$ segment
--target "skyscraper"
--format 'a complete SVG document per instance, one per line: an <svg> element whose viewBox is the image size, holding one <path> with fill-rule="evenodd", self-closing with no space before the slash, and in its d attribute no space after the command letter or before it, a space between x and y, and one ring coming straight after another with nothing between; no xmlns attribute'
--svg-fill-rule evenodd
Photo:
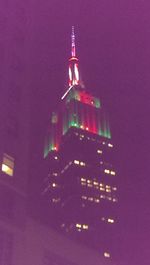
<svg viewBox="0 0 150 265"><path fill-rule="evenodd" d="M66 233L73 238L93 247L103 254L107 258L111 257L114 248L112 248L116 223L116 209L117 201L116 172L113 163L113 146L108 118L102 107L100 100L87 91L81 81L79 67L79 61L76 56L74 26L72 27L71 42L71 57L69 60L69 87L60 99L59 109L51 114L51 120L46 139L44 154L46 167L48 170L44 185L44 195L53 214L52 223Z"/></svg>

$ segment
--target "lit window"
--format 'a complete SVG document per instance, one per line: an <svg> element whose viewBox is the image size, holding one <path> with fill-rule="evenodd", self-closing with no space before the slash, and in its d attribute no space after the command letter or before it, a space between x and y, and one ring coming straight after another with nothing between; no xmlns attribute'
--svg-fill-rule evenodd
<svg viewBox="0 0 150 265"><path fill-rule="evenodd" d="M88 225L84 224L83 225L83 229L87 230L88 229Z"/></svg>
<svg viewBox="0 0 150 265"><path fill-rule="evenodd" d="M110 253L108 252L104 252L104 257L109 258L110 258Z"/></svg>
<svg viewBox="0 0 150 265"><path fill-rule="evenodd" d="M98 149L97 152L98 154L102 154L102 150Z"/></svg>
<svg viewBox="0 0 150 265"><path fill-rule="evenodd" d="M111 173L110 172L110 170L106 169L103 171L107 174Z"/></svg>
<svg viewBox="0 0 150 265"><path fill-rule="evenodd" d="M81 166L85 166L85 163L81 161L80 164Z"/></svg>
<svg viewBox="0 0 150 265"><path fill-rule="evenodd" d="M111 147L112 149L113 145L114 144L109 143L108 142L108 147Z"/></svg>
<svg viewBox="0 0 150 265"><path fill-rule="evenodd" d="M81 224L76 224L76 228L81 228Z"/></svg>
<svg viewBox="0 0 150 265"><path fill-rule="evenodd" d="M100 183L100 187L104 187L104 184L102 183Z"/></svg>
<svg viewBox="0 0 150 265"><path fill-rule="evenodd" d="M102 187L100 187L100 191L104 191L106 190Z"/></svg>
<svg viewBox="0 0 150 265"><path fill-rule="evenodd" d="M91 180L87 180L87 183L91 183L92 181Z"/></svg>
<svg viewBox="0 0 150 265"><path fill-rule="evenodd" d="M98 203L101 201L99 199L95 199L95 202Z"/></svg>
<svg viewBox="0 0 150 265"><path fill-rule="evenodd" d="M105 217L102 217L101 220L104 221L105 221Z"/></svg>
<svg viewBox="0 0 150 265"><path fill-rule="evenodd" d="M98 182L94 181L93 183L96 187L98 184Z"/></svg>
<svg viewBox="0 0 150 265"><path fill-rule="evenodd" d="M79 166L85 166L85 164L82 160L81 162L78 160L74 160L74 164L80 165L79 164L81 165Z"/></svg>
<svg viewBox="0 0 150 265"><path fill-rule="evenodd" d="M81 181L85 182L87 180L85 178L81 178Z"/></svg>
<svg viewBox="0 0 150 265"><path fill-rule="evenodd" d="M56 187L58 185L56 183L52 183L52 187Z"/></svg>
<svg viewBox="0 0 150 265"><path fill-rule="evenodd" d="M83 195L82 198L82 199L86 200L87 198L88 197Z"/></svg>
<svg viewBox="0 0 150 265"><path fill-rule="evenodd" d="M14 158L6 154L4 154L3 159L3 161L1 169L3 172L10 176L13 176L14 172Z"/></svg>
<svg viewBox="0 0 150 265"><path fill-rule="evenodd" d="M115 198L113 198L113 202L117 202L117 199Z"/></svg>
<svg viewBox="0 0 150 265"><path fill-rule="evenodd" d="M102 144L105 145L105 142L103 140Z"/></svg>
<svg viewBox="0 0 150 265"><path fill-rule="evenodd" d="M111 191L111 189L106 189L106 192L110 193Z"/></svg>
<svg viewBox="0 0 150 265"><path fill-rule="evenodd" d="M117 190L117 187L115 187L111 188L115 191Z"/></svg>
<svg viewBox="0 0 150 265"><path fill-rule="evenodd" d="M108 223L114 223L114 219L108 218Z"/></svg>
<svg viewBox="0 0 150 265"><path fill-rule="evenodd" d="M78 160L74 160L74 164L79 164L79 161Z"/></svg>
<svg viewBox="0 0 150 265"><path fill-rule="evenodd" d="M115 171L111 171L110 174L112 175L116 175Z"/></svg>
<svg viewBox="0 0 150 265"><path fill-rule="evenodd" d="M89 201L93 201L93 198L91 197L88 198Z"/></svg>
<svg viewBox="0 0 150 265"><path fill-rule="evenodd" d="M81 136L79 137L84 138L84 135L82 134L79 135Z"/></svg>
<svg viewBox="0 0 150 265"><path fill-rule="evenodd" d="M58 157L56 156L53 158L56 160L58 160Z"/></svg>
<svg viewBox="0 0 150 265"><path fill-rule="evenodd" d="M59 174L55 172L54 171L53 176L57 176Z"/></svg>

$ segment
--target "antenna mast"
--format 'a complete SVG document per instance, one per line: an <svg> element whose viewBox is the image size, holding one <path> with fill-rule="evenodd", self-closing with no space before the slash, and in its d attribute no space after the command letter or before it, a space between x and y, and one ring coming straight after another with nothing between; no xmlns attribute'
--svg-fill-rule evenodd
<svg viewBox="0 0 150 265"><path fill-rule="evenodd" d="M71 53L72 57L75 57L76 56L75 51L75 37L74 30L74 26L72 26L72 34L71 34L72 48Z"/></svg>

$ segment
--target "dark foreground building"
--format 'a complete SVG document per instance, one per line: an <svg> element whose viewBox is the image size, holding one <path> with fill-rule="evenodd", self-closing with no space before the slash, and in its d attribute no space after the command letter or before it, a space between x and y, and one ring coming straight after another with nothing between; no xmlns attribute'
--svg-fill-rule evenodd
<svg viewBox="0 0 150 265"><path fill-rule="evenodd" d="M78 66L78 61L75 50L75 40L74 29L72 29L72 53L69 62L69 87L62 97L57 111L52 113L51 117L51 121L45 145L45 150L44 154L47 165L48 171L43 193L53 214L52 223L73 238L78 240L96 249L107 258L113 257L113 241L115 240L116 212L117 199L116 172L113 163L113 145L107 116L102 107L99 99L91 95L84 87L81 81Z"/></svg>

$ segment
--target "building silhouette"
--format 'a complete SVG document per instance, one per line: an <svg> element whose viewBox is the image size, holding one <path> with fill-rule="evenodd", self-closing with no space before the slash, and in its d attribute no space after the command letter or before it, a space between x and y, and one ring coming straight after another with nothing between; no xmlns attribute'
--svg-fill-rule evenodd
<svg viewBox="0 0 150 265"><path fill-rule="evenodd" d="M113 255L113 242L115 239L115 233L117 218L116 213L118 197L117 198L116 171L113 165L113 158L114 146L112 141L108 118L99 99L86 90L80 78L79 63L78 58L76 57L74 28L72 28L71 43L71 57L69 60L69 87L60 99L59 105L56 111L52 112L51 117L50 124L46 138L44 154L45 160L45 167L47 170L47 176L44 182L43 194L48 204L49 209L53 215L50 222L58 229L59 229L69 237L73 238L99 251L104 257L109 258Z"/></svg>

